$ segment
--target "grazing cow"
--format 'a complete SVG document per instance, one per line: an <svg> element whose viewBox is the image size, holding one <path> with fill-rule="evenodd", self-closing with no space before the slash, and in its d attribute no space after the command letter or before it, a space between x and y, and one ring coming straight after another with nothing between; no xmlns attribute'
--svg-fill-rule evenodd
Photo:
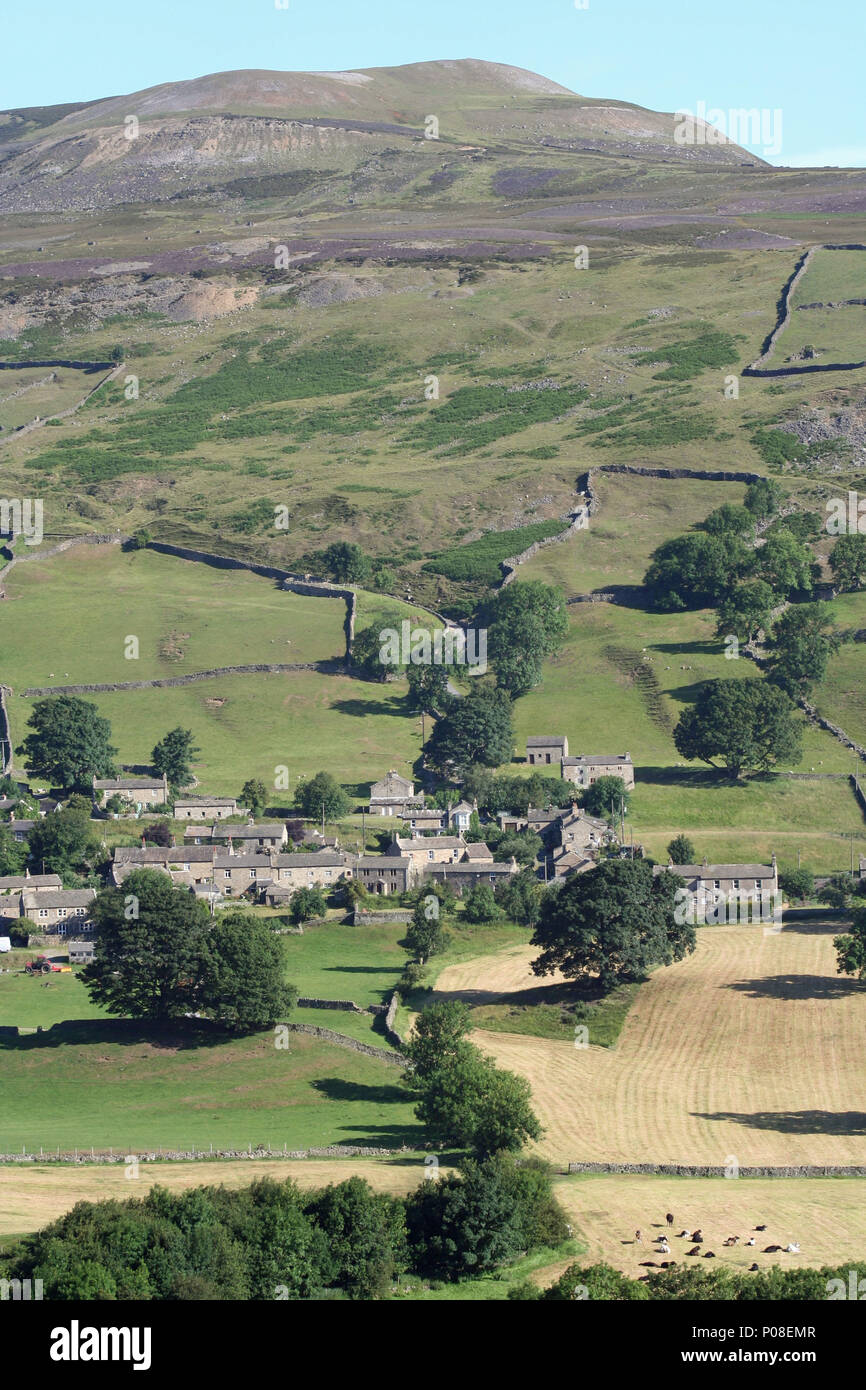
<svg viewBox="0 0 866 1390"><path fill-rule="evenodd" d="M761 1224L755 1226L754 1230L758 1232L764 1232L767 1228L766 1224Z"/></svg>
<svg viewBox="0 0 866 1390"><path fill-rule="evenodd" d="M714 1252L708 1250L704 1254L703 1258L716 1258Z"/></svg>
<svg viewBox="0 0 866 1390"><path fill-rule="evenodd" d="M756 1242L754 1236L752 1236L747 1240L746 1245L749 1246L754 1246Z"/></svg>
<svg viewBox="0 0 866 1390"><path fill-rule="evenodd" d="M786 1253L800 1253L800 1243L789 1243L785 1248Z"/></svg>
<svg viewBox="0 0 866 1390"><path fill-rule="evenodd" d="M670 1213L666 1213L666 1221L668 1226L672 1227L674 1223L674 1216Z"/></svg>
<svg viewBox="0 0 866 1390"><path fill-rule="evenodd" d="M695 1246L687 1252L688 1256L696 1256L700 1255L700 1246Z"/></svg>
<svg viewBox="0 0 866 1390"><path fill-rule="evenodd" d="M679 1233L680 1238L690 1239L690 1232L686 1229Z"/></svg>
<svg viewBox="0 0 866 1390"><path fill-rule="evenodd" d="M703 1238L702 1237L702 1231L699 1229L691 1233L691 1240L696 1243L701 1243Z"/></svg>
<svg viewBox="0 0 866 1390"><path fill-rule="evenodd" d="M665 1269L676 1266L677 1261L663 1261L660 1268Z"/></svg>
<svg viewBox="0 0 866 1390"><path fill-rule="evenodd" d="M665 1255L669 1255L671 1252L669 1245L666 1242L659 1247L658 1253Z"/></svg>
<svg viewBox="0 0 866 1390"><path fill-rule="evenodd" d="M723 1243L725 1247L733 1247L739 1243L739 1236L729 1236Z"/></svg>
<svg viewBox="0 0 866 1390"><path fill-rule="evenodd" d="M749 1272L754 1272L759 1270L759 1267L757 1263L753 1263L749 1268Z"/></svg>
<svg viewBox="0 0 866 1390"><path fill-rule="evenodd" d="M764 1253L776 1253L781 1251L782 1247L777 1244L772 1244L764 1248Z"/></svg>

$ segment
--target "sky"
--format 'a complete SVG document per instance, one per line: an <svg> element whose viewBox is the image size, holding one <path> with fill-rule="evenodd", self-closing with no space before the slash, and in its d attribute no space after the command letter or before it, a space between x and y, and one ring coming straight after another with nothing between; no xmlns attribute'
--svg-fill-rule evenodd
<svg viewBox="0 0 866 1390"><path fill-rule="evenodd" d="M220 71L255 68L322 71L393 65L444 58L479 58L532 69L586 96L622 99L658 110L726 113L713 119L733 138L775 164L866 166L866 18L863 0L541 0L144 0L106 5L103 0L46 0L31 6L0 0L0 109L96 99ZM756 141L730 129L729 111L755 108L766 113L764 131Z"/></svg>

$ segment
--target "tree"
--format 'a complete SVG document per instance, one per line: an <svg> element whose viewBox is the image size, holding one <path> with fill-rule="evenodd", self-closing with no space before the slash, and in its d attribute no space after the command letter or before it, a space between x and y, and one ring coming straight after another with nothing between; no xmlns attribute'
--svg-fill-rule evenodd
<svg viewBox="0 0 866 1390"><path fill-rule="evenodd" d="M423 1275L454 1281L481 1275L518 1255L548 1244L557 1245L565 1239L568 1229L564 1213L554 1199L548 1174L535 1165L519 1163L502 1154L479 1162L465 1162L462 1173L443 1175L435 1182L423 1182L407 1200L406 1219L414 1265Z"/></svg>
<svg viewBox="0 0 866 1390"><path fill-rule="evenodd" d="M728 532L721 535L711 535L698 532L666 541L654 551L643 582L650 591L654 607L661 611L672 611L713 605L729 592L750 564L751 554L737 536Z"/></svg>
<svg viewBox="0 0 866 1390"><path fill-rule="evenodd" d="M442 665L410 665L404 669L408 682L407 702L410 709L424 712L436 718L440 718L447 714L452 705L454 698L448 688L450 668Z"/></svg>
<svg viewBox="0 0 866 1390"><path fill-rule="evenodd" d="M850 876L840 872L832 875L817 892L818 901L838 911L843 911L847 910L854 885Z"/></svg>
<svg viewBox="0 0 866 1390"><path fill-rule="evenodd" d="M766 771L782 761L797 762L801 751L801 729L795 721L795 705L784 691L760 679L741 678L728 680L710 680L701 686L695 704L683 712L674 731L674 743L680 755L689 760L699 759L714 767L720 762L733 779L745 771Z"/></svg>
<svg viewBox="0 0 866 1390"><path fill-rule="evenodd" d="M264 782L257 778L251 778L246 781L241 789L240 798L241 805L248 807L252 815L256 819L263 814L267 805L268 791Z"/></svg>
<svg viewBox="0 0 866 1390"><path fill-rule="evenodd" d="M487 606L482 619L488 630L488 651L496 673L497 685L514 699L541 683L543 661L558 650L568 630L568 619L564 595L560 589L537 581L516 581L500 591L496 598Z"/></svg>
<svg viewBox="0 0 866 1390"><path fill-rule="evenodd" d="M463 900L464 904L464 916L467 921L474 923L485 923L497 920L502 916L501 911L496 901L493 889L490 884L476 883L470 887Z"/></svg>
<svg viewBox="0 0 866 1390"><path fill-rule="evenodd" d="M764 544L755 551L755 562L758 575L781 597L788 598L800 594L810 594L819 570L809 547L786 529L782 529L766 538Z"/></svg>
<svg viewBox="0 0 866 1390"><path fill-rule="evenodd" d="M529 1103L531 1090L524 1079L503 1073L466 1038L471 1025L468 1008L457 1001L442 1001L423 1011L416 1021L414 1032L405 1050L413 1065L405 1080L417 1101L415 1112L432 1142L440 1146L456 1146L483 1155L504 1150L516 1151L529 1139L539 1138L541 1129Z"/></svg>
<svg viewBox="0 0 866 1390"><path fill-rule="evenodd" d="M498 862L507 862L514 858L519 865L526 867L535 864L543 848L543 842L540 836L527 829L519 831L501 831L497 829L492 833L488 833L487 839L493 851L494 860Z"/></svg>
<svg viewBox="0 0 866 1390"><path fill-rule="evenodd" d="M854 911L851 932L834 938L834 944L837 954L837 973L855 976L861 980L866 979L866 908L860 908Z"/></svg>
<svg viewBox="0 0 866 1390"><path fill-rule="evenodd" d="M630 799L630 795L622 777L605 775L598 778L583 792L582 805L589 815L613 821L619 819L621 812L627 813Z"/></svg>
<svg viewBox="0 0 866 1390"><path fill-rule="evenodd" d="M96 930L96 957L81 973L91 998L113 1014L162 1021L197 1011L202 1001L201 979L205 939L212 925L208 908L184 887L175 886L164 872L144 869L131 872L120 887L103 888L92 906Z"/></svg>
<svg viewBox="0 0 866 1390"><path fill-rule="evenodd" d="M96 704L69 695L36 700L27 725L33 730L16 751L23 757L32 777L48 779L52 784L68 789L91 790L93 778L109 777L115 772L114 761L117 750L110 745L111 729L109 721L100 716Z"/></svg>
<svg viewBox="0 0 866 1390"><path fill-rule="evenodd" d="M761 631L769 628L772 613L777 601L772 589L764 580L756 580L736 586L719 604L718 611L717 635L721 637L734 636L742 643L751 642Z"/></svg>
<svg viewBox="0 0 866 1390"><path fill-rule="evenodd" d="M188 786L194 780L190 762L200 750L194 743L192 732L178 726L167 734L153 749L151 755L151 763L158 775L166 777L172 792L177 792Z"/></svg>
<svg viewBox="0 0 866 1390"><path fill-rule="evenodd" d="M334 542L321 553L321 562L326 574L338 583L363 584L369 575L370 563L359 545L348 542Z"/></svg>
<svg viewBox="0 0 866 1390"><path fill-rule="evenodd" d="M35 822L28 836L28 855L31 868L37 873L46 872L59 874L67 885L75 882L80 874L85 872L100 851L89 817L89 808L70 804L52 812Z"/></svg>
<svg viewBox="0 0 866 1390"><path fill-rule="evenodd" d="M404 614L399 610L387 610L374 623L357 631L352 640L352 666L369 679L381 682L407 674L407 669L402 660L402 652L400 648L401 626Z"/></svg>
<svg viewBox="0 0 866 1390"><path fill-rule="evenodd" d="M696 851L692 841L685 834L679 834L668 844L667 851L671 862L676 865L688 865L696 862Z"/></svg>
<svg viewBox="0 0 866 1390"><path fill-rule="evenodd" d="M703 522L699 524L699 529L713 535L724 535L729 534L742 537L753 536L756 528L756 517L745 507L729 503L725 503L707 516Z"/></svg>
<svg viewBox="0 0 866 1390"><path fill-rule="evenodd" d="M620 982L642 978L653 965L673 963L695 949L695 927L675 921L676 891L683 881L667 871L656 876L647 860L603 860L595 868L564 883L560 889L546 897L531 942L542 949L532 968L539 977L559 971L571 978L597 976L600 989L605 993Z"/></svg>
<svg viewBox="0 0 866 1390"><path fill-rule="evenodd" d="M405 944L422 965L430 958L443 950L446 943L444 930L439 908L439 900L431 893L415 905L413 918L406 935Z"/></svg>
<svg viewBox="0 0 866 1390"><path fill-rule="evenodd" d="M792 697L807 695L812 685L823 680L829 659L840 647L843 638L835 626L829 605L816 603L789 607L777 620L769 644L768 678Z"/></svg>
<svg viewBox="0 0 866 1390"><path fill-rule="evenodd" d="M172 838L170 825L167 820L160 820L144 827L142 834L144 840L152 844L164 847L172 846Z"/></svg>
<svg viewBox="0 0 866 1390"><path fill-rule="evenodd" d="M305 886L297 889L292 895L289 902L289 913L292 923L299 924L311 920L322 918L327 914L327 902L322 888L318 886Z"/></svg>
<svg viewBox="0 0 866 1390"><path fill-rule="evenodd" d="M344 1289L352 1299L372 1299L384 1297L394 1279L406 1266L408 1255L406 1240L405 1207L402 1201L385 1193L375 1193L365 1179L355 1176L337 1185L331 1185L315 1197L308 1210L318 1229L324 1234L327 1251L326 1277L329 1285Z"/></svg>
<svg viewBox="0 0 866 1390"><path fill-rule="evenodd" d="M282 943L265 921L247 912L228 910L217 917L204 942L200 1009L230 1030L240 1032L266 1028L285 1018L297 1000L297 991L284 981L284 964Z"/></svg>
<svg viewBox="0 0 866 1390"><path fill-rule="evenodd" d="M511 699L505 690L475 683L466 698L460 699L443 719L436 722L429 741L429 761L446 775L458 775L475 762L491 767L511 761L514 742Z"/></svg>
<svg viewBox="0 0 866 1390"><path fill-rule="evenodd" d="M829 558L829 562L837 587L844 591L855 591L861 589L866 581L866 535L856 534L847 534L840 537L834 546Z"/></svg>
<svg viewBox="0 0 866 1390"><path fill-rule="evenodd" d="M544 890L532 869L524 868L518 874L509 876L505 883L498 885L495 891L496 901L506 918L523 926L534 926L539 918L544 894Z"/></svg>
<svg viewBox="0 0 866 1390"><path fill-rule="evenodd" d="M784 872L779 875L779 885L782 892L795 901L803 901L813 898L815 889L813 872L807 868L799 868Z"/></svg>
<svg viewBox="0 0 866 1390"><path fill-rule="evenodd" d="M779 511L785 500L786 494L783 488L771 478L762 478L748 486L744 498L744 506L759 520L767 519Z"/></svg>
<svg viewBox="0 0 866 1390"><path fill-rule="evenodd" d="M22 875L27 855L27 846L15 839L13 833L8 824L0 824L0 876Z"/></svg>
<svg viewBox="0 0 866 1390"><path fill-rule="evenodd" d="M317 820L323 816L327 822L336 822L348 814L351 809L351 803L342 787L331 774L321 771L312 778L299 783L294 802L307 818Z"/></svg>

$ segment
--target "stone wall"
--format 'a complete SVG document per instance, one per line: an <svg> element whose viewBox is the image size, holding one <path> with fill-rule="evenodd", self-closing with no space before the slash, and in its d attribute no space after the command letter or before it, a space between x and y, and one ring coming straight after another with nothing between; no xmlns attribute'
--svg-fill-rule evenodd
<svg viewBox="0 0 866 1390"><path fill-rule="evenodd" d="M6 705L7 687L0 685L0 774L5 774L12 764L12 757L10 727Z"/></svg>
<svg viewBox="0 0 866 1390"><path fill-rule="evenodd" d="M413 911L406 909L390 911L368 911L356 907L353 916L353 925L378 924L405 924L411 922L413 918Z"/></svg>
<svg viewBox="0 0 866 1390"><path fill-rule="evenodd" d="M57 1150L47 1153L40 1149L39 1153L0 1153L0 1164L25 1164L30 1163L72 1165L93 1164L97 1165L126 1164L133 1156L142 1163L219 1160L265 1160L279 1158L299 1159L325 1157L372 1157L389 1156L405 1150L398 1150L368 1146L336 1145L302 1150L275 1149L249 1145L247 1149L201 1150L143 1149L132 1155L125 1149L102 1151L95 1150Z"/></svg>
<svg viewBox="0 0 866 1390"><path fill-rule="evenodd" d="M403 1054L371 1046L327 1029L312 1025L288 1022L284 1025L291 1032L304 1033L360 1053L374 1057L404 1069L408 1064L408 1060Z"/></svg>
<svg viewBox="0 0 866 1390"><path fill-rule="evenodd" d="M727 1177L729 1170L725 1166L640 1163L636 1164L614 1163L570 1162L567 1166L568 1173L614 1173L644 1175L668 1175L686 1177ZM813 1178L828 1177L866 1177L866 1166L741 1166L737 1170L740 1177L777 1177L781 1178L804 1177Z"/></svg>
<svg viewBox="0 0 866 1390"><path fill-rule="evenodd" d="M297 1001L297 1007L326 1009L362 1013L367 1012L350 1000L338 1000L309 997L299 997Z"/></svg>
<svg viewBox="0 0 866 1390"><path fill-rule="evenodd" d="M569 524L567 528L558 534L535 542L518 554L499 562L503 577L499 586L504 588L515 578L518 567L527 561L543 548L571 539L577 531L587 529L590 513L588 505L582 504L568 515Z"/></svg>
<svg viewBox="0 0 866 1390"><path fill-rule="evenodd" d="M326 660L312 663L252 664L211 669L170 678L155 678L151 680L136 681L108 684L84 684L27 688L22 693L26 696L96 693L111 693L126 690L183 686L210 679L248 673L267 673L278 674L303 671L315 671L326 674L338 674L344 672L346 666L342 660Z"/></svg>
<svg viewBox="0 0 866 1390"><path fill-rule="evenodd" d="M404 1039L394 1028L396 1013L401 1001L399 993L395 990L389 1001L384 1020L385 1034L393 1045L401 1049L404 1044Z"/></svg>

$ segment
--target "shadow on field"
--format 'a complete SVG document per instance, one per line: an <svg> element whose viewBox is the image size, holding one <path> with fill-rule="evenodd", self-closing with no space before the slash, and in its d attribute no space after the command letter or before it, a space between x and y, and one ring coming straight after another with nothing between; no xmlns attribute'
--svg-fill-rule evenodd
<svg viewBox="0 0 866 1390"><path fill-rule="evenodd" d="M677 656L718 656L724 649L724 645L720 638L714 641L700 641L669 643L653 643L650 649L666 655Z"/></svg>
<svg viewBox="0 0 866 1390"><path fill-rule="evenodd" d="M852 1136L866 1135L866 1112L833 1112L818 1110L780 1112L755 1112L751 1114L738 1112L692 1112L694 1117L708 1120L733 1122L752 1129L769 1130L797 1134L842 1134Z"/></svg>
<svg viewBox="0 0 866 1390"><path fill-rule="evenodd" d="M635 769L636 782L640 784L647 783L663 786L691 788L716 789L720 787L746 787L746 782L733 780L723 770L706 767L680 767L643 765Z"/></svg>
<svg viewBox="0 0 866 1390"><path fill-rule="evenodd" d="M149 1023L139 1020L98 1020L65 1020L39 1032L19 1034L16 1027L0 1027L0 1051L27 1051L64 1046L78 1046L147 1044L158 1050L176 1051L221 1045L235 1037L203 1020L176 1020L163 1024Z"/></svg>
<svg viewBox="0 0 866 1390"><path fill-rule="evenodd" d="M360 1083L337 1077L316 1079L310 1083L313 1089L322 1093L330 1100L383 1104L397 1103L406 1104L407 1092L400 1085L386 1084L373 1084Z"/></svg>
<svg viewBox="0 0 866 1390"><path fill-rule="evenodd" d="M329 708L333 710L353 716L361 718L373 715L386 715L392 717L398 715L408 716L409 712L404 698L397 695L388 699L373 700L345 699L334 701Z"/></svg>
<svg viewBox="0 0 866 1390"><path fill-rule="evenodd" d="M470 989L447 991L434 990L424 1007L447 1000L457 1000L471 1007L500 1003L523 1008L541 1005L554 1005L567 1009L582 1004L600 1003L604 996L599 991L581 987L573 981L559 984L541 984L518 991L502 992Z"/></svg>
<svg viewBox="0 0 866 1390"><path fill-rule="evenodd" d="M749 980L731 982L724 988L746 993L753 998L802 999L815 999L830 1000L844 998L854 994L862 994L866 988L866 983L853 979L814 975L780 974Z"/></svg>

